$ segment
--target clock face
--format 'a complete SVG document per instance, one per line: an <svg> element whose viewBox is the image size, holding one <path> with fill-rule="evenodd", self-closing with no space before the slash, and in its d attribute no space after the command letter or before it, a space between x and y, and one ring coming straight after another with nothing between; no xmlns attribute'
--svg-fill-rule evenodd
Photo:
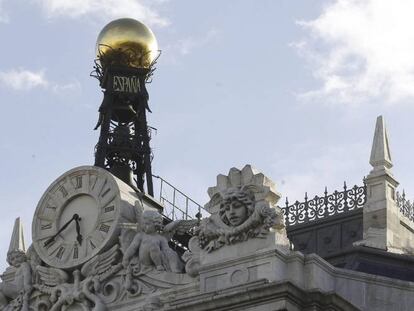
<svg viewBox="0 0 414 311"><path fill-rule="evenodd" d="M81 265L102 250L114 236L120 212L120 204L119 189L112 175L103 169L89 166L74 169L59 177L48 189L41 199L36 209L32 226L33 244L41 259L49 265L60 268L71 268Z"/></svg>

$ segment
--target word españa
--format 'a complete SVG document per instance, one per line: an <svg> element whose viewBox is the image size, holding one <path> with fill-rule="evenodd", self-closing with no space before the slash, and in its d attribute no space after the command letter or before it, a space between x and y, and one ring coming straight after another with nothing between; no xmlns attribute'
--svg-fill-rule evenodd
<svg viewBox="0 0 414 311"><path fill-rule="evenodd" d="M127 77L125 76L114 76L113 79L113 91L120 92L133 93L137 93L141 91L139 78L136 76Z"/></svg>

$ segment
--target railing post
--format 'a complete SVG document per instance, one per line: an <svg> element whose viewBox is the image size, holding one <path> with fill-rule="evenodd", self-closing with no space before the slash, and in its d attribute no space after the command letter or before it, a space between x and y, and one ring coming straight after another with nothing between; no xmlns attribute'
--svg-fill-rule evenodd
<svg viewBox="0 0 414 311"><path fill-rule="evenodd" d="M188 197L186 197L186 201L185 216L186 221L188 218Z"/></svg>
<svg viewBox="0 0 414 311"><path fill-rule="evenodd" d="M328 195L327 186L325 186L324 195L324 202L325 206L324 217L330 216L329 215L328 200Z"/></svg>
<svg viewBox="0 0 414 311"><path fill-rule="evenodd" d="M348 211L348 207L347 196L348 195L347 190L347 186L345 180L344 183L344 188L343 186L344 192L343 191L344 195L344 212L347 212Z"/></svg>
<svg viewBox="0 0 414 311"><path fill-rule="evenodd" d="M172 217L174 221L175 219L175 202L176 190L174 187L173 194L173 202L172 207L173 211L172 213L173 217Z"/></svg>
<svg viewBox="0 0 414 311"><path fill-rule="evenodd" d="M290 225L289 218L289 204L288 197L286 197L285 206L286 204L285 213L285 225L288 226Z"/></svg>
<svg viewBox="0 0 414 311"><path fill-rule="evenodd" d="M304 222L305 222L309 221L310 217L309 218L309 214L308 210L309 212L308 197L307 192L305 192L305 203L304 201L305 207L305 215Z"/></svg>
<svg viewBox="0 0 414 311"><path fill-rule="evenodd" d="M161 179L160 188L160 202L162 197L163 184L163 180L161 177L160 181Z"/></svg>
<svg viewBox="0 0 414 311"><path fill-rule="evenodd" d="M201 210L203 207L179 190L172 185L170 183L159 176L153 175L153 177L160 180L160 201L165 207L164 215L170 218L171 216L172 220L181 219L188 219L199 218L195 215L194 217L190 215L192 206L190 206L190 202L195 205L193 209L198 209L198 214L201 218ZM163 191L167 190L170 195L170 188L173 192L173 196L172 200L163 196ZM185 207L181 207L177 206L177 200L182 197L185 199ZM173 209L168 213L169 208Z"/></svg>

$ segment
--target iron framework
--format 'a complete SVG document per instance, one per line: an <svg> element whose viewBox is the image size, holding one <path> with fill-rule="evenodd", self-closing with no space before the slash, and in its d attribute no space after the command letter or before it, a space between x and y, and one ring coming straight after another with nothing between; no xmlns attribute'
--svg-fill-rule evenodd
<svg viewBox="0 0 414 311"><path fill-rule="evenodd" d="M396 195L396 202L399 209L402 214L409 219L409 220L414 221L414 202L410 202L412 201L406 199L406 195L404 189L401 195L397 190Z"/></svg>
<svg viewBox="0 0 414 311"><path fill-rule="evenodd" d="M147 187L147 193L154 196L151 164L153 157L152 151L150 147L151 129L147 124L146 111L150 111L148 104L149 96L145 85L150 82L155 68L156 58L148 68L136 68L129 65L132 59L139 57L132 51L120 51L112 49L108 55L99 52L98 58L95 62L94 70L91 75L99 80L101 88L105 91L103 101L99 109L99 119L95 129L100 128L100 137L95 149L95 165L107 169L128 184L144 193L144 182Z"/></svg>
<svg viewBox="0 0 414 311"><path fill-rule="evenodd" d="M367 197L366 195L367 191L365 181L363 186L355 186L349 189L347 187L346 183L344 183L343 191L335 191L329 195L326 186L323 196L316 196L312 199L308 199L307 193L305 193L305 201L303 202L296 201L294 204L289 204L287 197L286 200L285 207L280 207L284 213L286 226L288 227L310 222L321 219L352 211L363 207L366 202Z"/></svg>
<svg viewBox="0 0 414 311"><path fill-rule="evenodd" d="M172 220L179 220L183 219L187 220L192 219L201 219L201 217L209 215L208 211L195 201L160 176L153 175L153 177L159 181L157 185L159 193L159 200L164 206L164 210L163 215Z"/></svg>

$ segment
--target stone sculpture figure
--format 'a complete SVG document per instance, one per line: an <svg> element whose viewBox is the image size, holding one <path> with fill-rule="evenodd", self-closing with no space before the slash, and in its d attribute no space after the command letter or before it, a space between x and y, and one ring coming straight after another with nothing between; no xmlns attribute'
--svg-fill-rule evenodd
<svg viewBox="0 0 414 311"><path fill-rule="evenodd" d="M273 182L262 174L254 170L250 165L246 165L241 171L233 167L227 176L221 174L217 178L217 186L209 189L210 201L205 207L213 214L210 217L203 219L198 229L198 235L200 247L206 251L210 252L225 245L233 244L253 238L264 238L269 234L270 230L279 230L281 235L285 235L284 228L284 221L282 211L278 208L275 205L280 196L276 191Z"/></svg>
<svg viewBox="0 0 414 311"><path fill-rule="evenodd" d="M17 299L18 300L10 304L9 308L12 310L17 310L28 311L28 305L30 296L32 289L32 280L31 269L25 253L20 250L13 250L7 253L7 260L10 266L2 276L4 282L0 283L0 310L7 310L6 307L9 303L9 300Z"/></svg>
<svg viewBox="0 0 414 311"><path fill-rule="evenodd" d="M155 211L147 210L142 213L141 231L138 231L135 235L131 243L124 253L123 262L124 267L128 269L131 259L136 256L138 265L141 272L153 269L154 268L159 271L163 271L182 272L183 267L177 254L169 247L167 238L163 234L163 220L161 214Z"/></svg>
<svg viewBox="0 0 414 311"><path fill-rule="evenodd" d="M15 222L9 248L7 255L7 261L10 265L1 276L3 281L0 285L0 310L6 311L7 310L16 310L29 311L29 300L32 289L32 277L31 268L26 255L23 233L23 228L19 218L17 218Z"/></svg>
<svg viewBox="0 0 414 311"><path fill-rule="evenodd" d="M175 251L169 245L169 241L175 236L183 235L200 223L198 219L190 220L179 220L173 221L164 226L162 215L156 211L152 210L147 210L143 211L142 207L137 205L137 223L124 224L124 228L120 236L120 243L123 256L122 264L125 269L125 277L124 288L130 293L134 294L136 290L143 287L139 280L144 276L148 275L157 280L158 284L163 283L163 278L168 276L169 273L178 274L184 273L184 263ZM146 284L149 282L147 278Z"/></svg>

